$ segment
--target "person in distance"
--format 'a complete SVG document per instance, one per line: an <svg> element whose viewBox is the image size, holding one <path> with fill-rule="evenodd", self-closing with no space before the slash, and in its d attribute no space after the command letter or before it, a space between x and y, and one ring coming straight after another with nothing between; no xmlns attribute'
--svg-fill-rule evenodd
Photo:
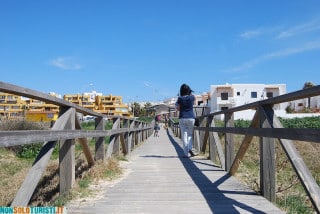
<svg viewBox="0 0 320 214"><path fill-rule="evenodd" d="M180 87L180 93L176 103L176 107L179 112L179 126L180 126L183 145L184 157L188 157L188 152L191 156L195 156L195 155L192 150L193 142L193 129L195 121L195 117L193 109L193 105L195 105L196 100L189 85L183 83Z"/></svg>

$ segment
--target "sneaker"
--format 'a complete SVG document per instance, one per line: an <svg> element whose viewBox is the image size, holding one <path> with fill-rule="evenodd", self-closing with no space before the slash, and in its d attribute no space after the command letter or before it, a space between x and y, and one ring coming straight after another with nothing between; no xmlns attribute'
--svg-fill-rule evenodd
<svg viewBox="0 0 320 214"><path fill-rule="evenodd" d="M195 154L194 154L192 150L189 150L189 152L191 156L192 157L197 155Z"/></svg>

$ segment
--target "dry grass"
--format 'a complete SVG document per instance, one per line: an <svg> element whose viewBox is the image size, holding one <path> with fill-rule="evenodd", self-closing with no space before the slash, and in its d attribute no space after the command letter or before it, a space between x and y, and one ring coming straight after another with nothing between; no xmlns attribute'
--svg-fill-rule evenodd
<svg viewBox="0 0 320 214"><path fill-rule="evenodd" d="M110 180L117 178L122 172L119 162L117 158L112 158L105 162L97 161L93 167L89 168L83 155L78 155L76 162L76 181L74 187L68 196L59 196L59 191L58 160L51 160L48 165L30 201L30 206L49 206L57 204L62 205L69 200L83 197L87 197L94 192L87 189L88 186L103 179ZM0 194L1 206L9 206L14 198L32 164L31 162L16 157L15 154L5 149L0 149L0 174L1 178L0 183Z"/></svg>
<svg viewBox="0 0 320 214"><path fill-rule="evenodd" d="M8 150L4 149L0 149L0 178L1 176L0 183L0 194L1 204L0 206L9 206L24 179L26 174L28 170L31 165L32 164L24 160L19 160L16 158L14 153Z"/></svg>

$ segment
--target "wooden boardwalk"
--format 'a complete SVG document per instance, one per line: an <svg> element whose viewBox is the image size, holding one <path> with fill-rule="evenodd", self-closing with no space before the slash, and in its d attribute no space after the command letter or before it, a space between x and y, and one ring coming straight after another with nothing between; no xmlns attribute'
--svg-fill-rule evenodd
<svg viewBox="0 0 320 214"><path fill-rule="evenodd" d="M188 158L180 158L183 153L180 139L173 136L171 132L167 132L162 128L160 131L160 137L151 137L144 143L133 151L128 159L130 160L125 166L128 171L127 175L122 179L114 184L105 188L102 197L89 203L78 203L72 202L67 205L68 214L73 213L121 213L125 214L132 213L197 213L201 214L212 213L230 214L235 213L285 213L278 208L263 197L258 195L249 188L241 184L236 178L228 176L226 172L215 166L211 161L199 156Z"/></svg>

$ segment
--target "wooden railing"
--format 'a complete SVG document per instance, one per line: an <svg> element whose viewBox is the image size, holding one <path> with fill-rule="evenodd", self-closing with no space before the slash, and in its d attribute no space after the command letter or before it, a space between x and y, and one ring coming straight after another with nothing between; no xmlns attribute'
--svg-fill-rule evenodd
<svg viewBox="0 0 320 214"><path fill-rule="evenodd" d="M194 147L204 153L209 145L209 153L210 159L214 161L217 155L220 160L221 167L233 175L235 174L246 153L254 136L260 136L260 188L261 194L269 200L275 202L276 182L276 174L275 139L278 139L302 184L317 212L320 212L320 189L314 178L291 140L313 142L320 143L320 129L298 128L283 128L282 124L273 109L273 105L311 97L320 95L320 86L316 86L311 88L290 93L269 99L248 104L229 109L208 114L198 117L201 121L200 126L194 128ZM256 111L253 117L249 128L234 128L234 113L250 109ZM234 134L245 135L238 150L235 154L234 139ZM223 115L224 119L224 127L216 127L213 118L218 115ZM177 136L182 137L177 123L170 123L173 130ZM218 134L218 133L224 133L224 150Z"/></svg>
<svg viewBox="0 0 320 214"><path fill-rule="evenodd" d="M113 122L113 126L111 130L105 130L106 115L101 114L82 107L50 95L11 84L0 82L0 91L12 94L30 98L56 105L60 107L59 117L50 130L7 131L0 131L0 147L9 147L34 143L45 142L10 206L27 206L33 193L45 170L55 146L59 141L59 186L60 194L64 194L72 188L75 181L75 143L81 144L83 152L89 165L92 166L98 160L106 160L113 155L118 155L122 153L125 155L129 154L137 145L147 139L152 134L153 130L150 124L132 119L133 118L117 117L111 118ZM77 112L82 114L95 116L95 130L82 130ZM88 145L88 138L93 138L96 140L95 147L95 154L92 154ZM105 136L111 136L106 149Z"/></svg>

